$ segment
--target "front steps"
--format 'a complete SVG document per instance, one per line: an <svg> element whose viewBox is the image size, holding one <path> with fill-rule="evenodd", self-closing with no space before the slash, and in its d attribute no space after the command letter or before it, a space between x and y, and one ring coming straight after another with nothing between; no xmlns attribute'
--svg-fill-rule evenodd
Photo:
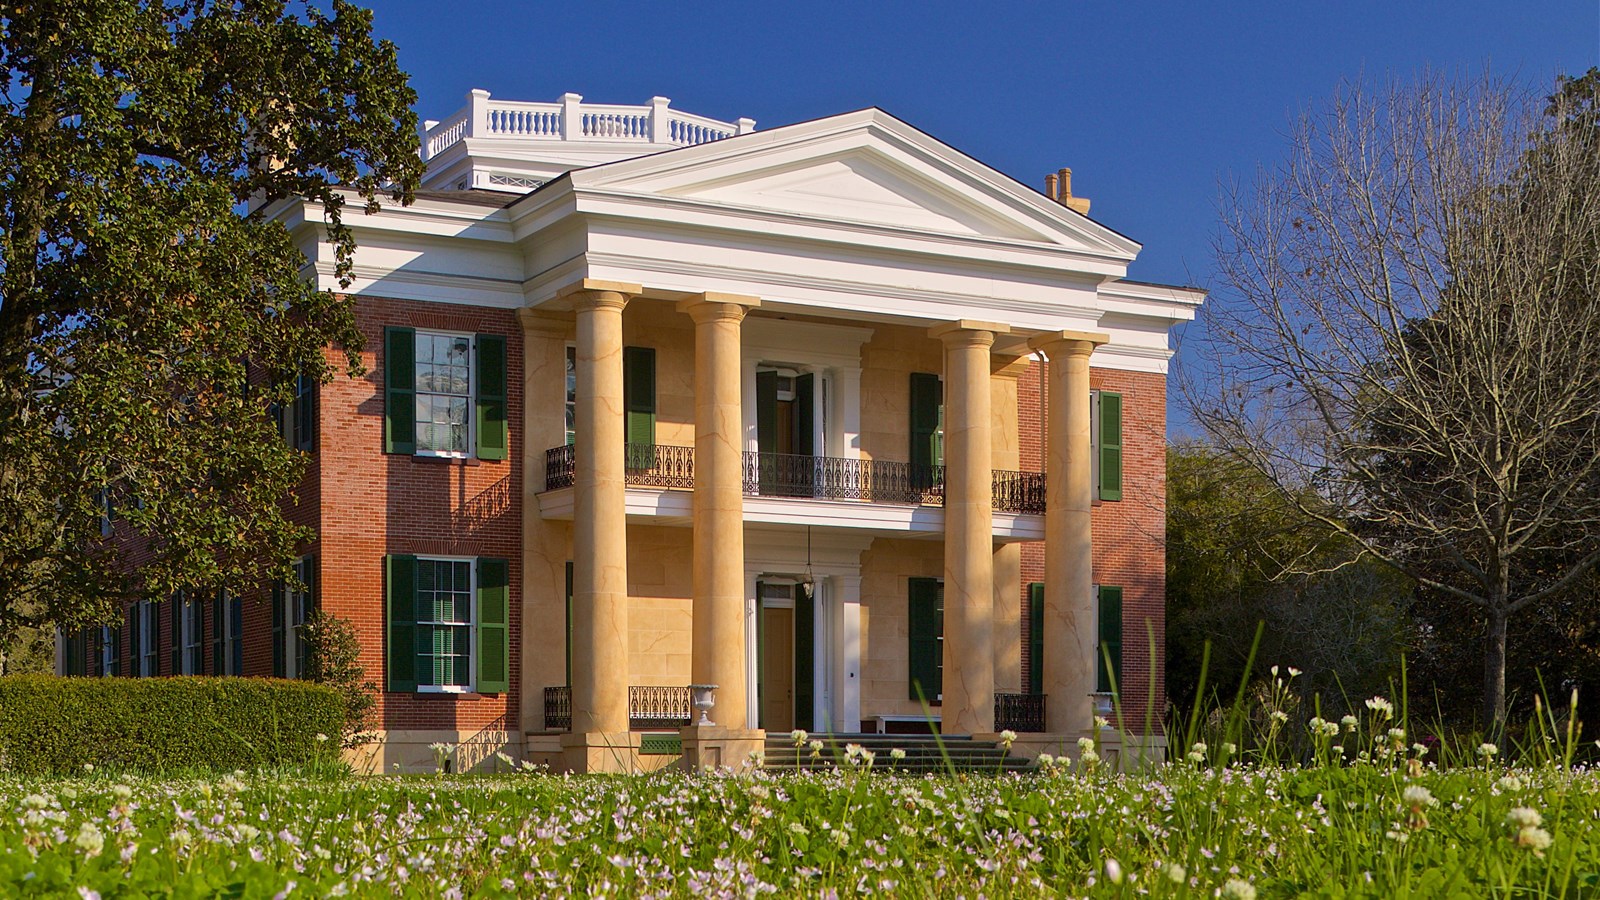
<svg viewBox="0 0 1600 900"><path fill-rule="evenodd" d="M985 773L1020 772L1030 770L1031 760L1010 755L993 741L977 741L968 736L899 735L847 733L810 735L805 744L797 748L789 734L768 734L764 752L764 768L775 770L850 768L846 747L853 744L873 754L872 770L876 772L931 773ZM810 741L823 741L820 755L813 756ZM891 758L894 749L902 750L906 756L898 760ZM860 762L855 768L863 768L866 763Z"/></svg>

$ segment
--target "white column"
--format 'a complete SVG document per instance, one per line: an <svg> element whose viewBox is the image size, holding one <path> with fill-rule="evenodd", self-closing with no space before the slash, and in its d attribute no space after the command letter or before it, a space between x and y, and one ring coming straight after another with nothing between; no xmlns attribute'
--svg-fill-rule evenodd
<svg viewBox="0 0 1600 900"><path fill-rule="evenodd" d="M832 711L836 729L853 732L861 726L861 661L861 575L838 575L830 579L831 585L837 587L837 601L834 605L836 627L834 636L836 647L834 669L836 686Z"/></svg>
<svg viewBox="0 0 1600 900"><path fill-rule="evenodd" d="M834 370L835 396L833 405L835 410L833 430L835 438L829 455L847 459L861 459L861 420L860 416L861 400L860 388L861 374L859 367L841 367Z"/></svg>

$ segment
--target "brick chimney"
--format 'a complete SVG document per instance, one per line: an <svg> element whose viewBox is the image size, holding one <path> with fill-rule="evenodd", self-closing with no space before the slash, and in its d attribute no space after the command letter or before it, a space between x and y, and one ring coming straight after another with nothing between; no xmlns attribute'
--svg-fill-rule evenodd
<svg viewBox="0 0 1600 900"><path fill-rule="evenodd" d="M1052 199L1080 214L1087 215L1089 211L1091 202L1088 198L1073 197L1071 184L1072 172L1071 168L1061 168L1058 172L1045 175L1045 193Z"/></svg>

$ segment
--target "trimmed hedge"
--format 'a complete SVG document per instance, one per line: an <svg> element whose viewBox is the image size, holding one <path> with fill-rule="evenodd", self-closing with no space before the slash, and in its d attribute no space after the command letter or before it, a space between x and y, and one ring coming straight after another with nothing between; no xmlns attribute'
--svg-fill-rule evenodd
<svg viewBox="0 0 1600 900"><path fill-rule="evenodd" d="M337 760L344 708L341 696L330 687L299 681L237 677L93 678L30 675L0 678L0 769L27 775L83 773L85 764L115 771L166 772L197 769L228 771L278 765L321 764Z"/></svg>

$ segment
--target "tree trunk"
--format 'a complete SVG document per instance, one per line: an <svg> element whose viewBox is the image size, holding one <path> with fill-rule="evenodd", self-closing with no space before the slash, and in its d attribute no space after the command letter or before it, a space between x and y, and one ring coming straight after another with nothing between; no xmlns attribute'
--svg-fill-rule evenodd
<svg viewBox="0 0 1600 900"><path fill-rule="evenodd" d="M1503 732L1506 715L1505 681L1507 630L1507 612L1503 605L1494 605L1488 609L1488 626L1485 643L1484 670L1484 719L1488 728L1489 740L1498 742Z"/></svg>

